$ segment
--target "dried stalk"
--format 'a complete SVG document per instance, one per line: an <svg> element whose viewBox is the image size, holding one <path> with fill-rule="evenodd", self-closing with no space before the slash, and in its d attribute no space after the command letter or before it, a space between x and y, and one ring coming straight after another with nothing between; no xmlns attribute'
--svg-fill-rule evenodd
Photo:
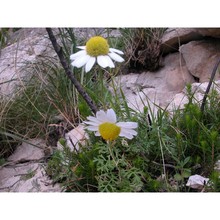
<svg viewBox="0 0 220 220"><path fill-rule="evenodd" d="M204 95L201 106L201 111L204 112L204 109L207 97L213 81L218 67L220 63L220 58L219 58L214 67L212 72L210 80Z"/></svg>
<svg viewBox="0 0 220 220"><path fill-rule="evenodd" d="M82 86L77 80L74 76L72 72L69 67L68 63L65 58L62 49L62 47L60 47L53 33L51 28L46 28L46 30L49 36L49 38L57 54L64 69L66 74L74 85L81 96L82 96L89 106L93 113L96 113L98 110L97 106L96 106L91 98L86 92L83 88Z"/></svg>

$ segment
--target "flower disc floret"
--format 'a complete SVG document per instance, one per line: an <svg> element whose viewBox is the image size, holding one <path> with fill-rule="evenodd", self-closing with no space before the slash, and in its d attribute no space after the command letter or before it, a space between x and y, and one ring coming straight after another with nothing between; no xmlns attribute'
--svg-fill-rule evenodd
<svg viewBox="0 0 220 220"><path fill-rule="evenodd" d="M114 140L119 136L121 128L115 124L113 123L106 122L99 125L99 131L100 135L104 138L103 139L112 141L113 140Z"/></svg>
<svg viewBox="0 0 220 220"><path fill-rule="evenodd" d="M98 36L96 36L91 38L87 41L86 46L86 48L87 54L93 57L96 57L100 55L107 55L109 52L109 46L107 40L102 37Z"/></svg>

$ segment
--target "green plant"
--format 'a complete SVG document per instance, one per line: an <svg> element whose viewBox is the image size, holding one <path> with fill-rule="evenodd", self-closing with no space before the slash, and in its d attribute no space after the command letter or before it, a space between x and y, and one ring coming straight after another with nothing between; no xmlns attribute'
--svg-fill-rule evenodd
<svg viewBox="0 0 220 220"><path fill-rule="evenodd" d="M0 28L0 50L7 44L9 28Z"/></svg>
<svg viewBox="0 0 220 220"><path fill-rule="evenodd" d="M53 178L54 182L58 182L61 183L65 191L73 191L88 192L97 191L96 172L95 166L93 162L93 159L97 151L88 147L81 147L79 152L74 152L76 151L71 152L67 146L65 140L61 139L59 141L63 149L55 151L51 158L48 162L46 170L47 174Z"/></svg>
<svg viewBox="0 0 220 220"><path fill-rule="evenodd" d="M219 171L213 170L215 171L211 172L210 177L210 179L208 183L205 188L207 192L220 192L220 184Z"/></svg>
<svg viewBox="0 0 220 220"><path fill-rule="evenodd" d="M127 62L130 69L137 71L138 70L144 70L155 71L160 68L161 64L161 58L162 52L160 47L161 45L161 38L166 28L127 28L123 29L120 29L121 32L123 37L123 41L125 46L125 54L127 58Z"/></svg>
<svg viewBox="0 0 220 220"><path fill-rule="evenodd" d="M21 28L0 28L0 55L1 53L1 49L3 49L8 43L11 37L11 34L15 32Z"/></svg>
<svg viewBox="0 0 220 220"><path fill-rule="evenodd" d="M131 159L129 158L129 154L127 155L124 150L120 147L120 143L113 143L105 144L100 142L97 146L98 150L98 154L94 160L97 168L97 172L98 190L104 192L136 192L141 191L144 184L144 173L133 164Z"/></svg>
<svg viewBox="0 0 220 220"><path fill-rule="evenodd" d="M41 90L36 88L37 83L36 78L30 85L25 87L24 89L19 91L14 97L9 100L5 100L3 99L1 104L2 106L0 126L1 131L1 150L2 148L1 156L6 156L11 153L16 145L20 143L21 139L15 137L31 138L35 137L39 135L44 135L46 130L44 126L45 122L47 121L46 116L50 111L50 106L45 98L42 94ZM5 133L10 133L14 136L9 136Z"/></svg>
<svg viewBox="0 0 220 220"><path fill-rule="evenodd" d="M186 186L187 179L190 175L197 174L202 174L206 176L212 175L214 165L219 156L219 128L218 109L219 98L214 91L210 95L204 112L202 115L199 104L195 99L189 87L188 96L189 101L184 108L175 110L171 118L166 109L158 109L156 113L149 105L145 107L143 113L132 110L127 105L125 96L121 93L107 98L110 106L114 106L117 110L117 114L121 120L127 119L138 122L138 135L132 140L118 139L113 142L107 143L94 136L90 133L90 140L83 148L83 157L90 157L89 162L87 159L87 166L83 166L79 159L75 161L74 165L76 174L87 179L90 186L88 175L93 177L96 181L92 184L94 191L117 192L160 191L175 191L188 192L189 190ZM88 164L92 165L93 171L88 167ZM78 182L78 188L82 184ZM73 183L72 189L76 189ZM87 192L92 190L87 188ZM76 158L76 155L72 158Z"/></svg>
<svg viewBox="0 0 220 220"><path fill-rule="evenodd" d="M182 189L184 186L186 178L188 178L191 174L191 169L189 168L184 168L187 167L187 164L190 160L190 156L187 157L182 161L177 160L177 163L175 167L175 172L176 172L174 176L174 178L177 182L178 180L178 187L179 187L182 192L184 190Z"/></svg>

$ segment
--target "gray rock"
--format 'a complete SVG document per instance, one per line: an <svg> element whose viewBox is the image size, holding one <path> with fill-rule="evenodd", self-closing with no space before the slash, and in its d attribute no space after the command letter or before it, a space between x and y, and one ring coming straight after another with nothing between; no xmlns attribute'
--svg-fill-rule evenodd
<svg viewBox="0 0 220 220"><path fill-rule="evenodd" d="M66 143L67 147L69 147L71 151L79 151L80 149L80 148L79 144L83 145L85 144L85 140L88 139L88 136L85 131L84 128L83 124L79 124L78 126L67 133L65 135ZM63 149L62 145L58 142L57 144L57 148L60 150L64 150Z"/></svg>
<svg viewBox="0 0 220 220"><path fill-rule="evenodd" d="M196 31L196 29L192 28L170 28L166 30L163 36L161 41L162 43L161 47L163 54L166 54L172 52L176 52L178 51L180 46L191 41L198 40L202 38L201 34Z"/></svg>
<svg viewBox="0 0 220 220"><path fill-rule="evenodd" d="M168 107L168 110L171 112L176 109L183 109L185 104L187 104L189 100L188 100L186 88L184 88L181 93L177 93L173 98ZM201 104L206 90L208 85L208 82L203 82L205 83L192 83L191 86L191 90L194 95L193 103L194 102ZM210 94L210 91L215 90L219 95L220 93L220 80L213 82L209 92Z"/></svg>
<svg viewBox="0 0 220 220"><path fill-rule="evenodd" d="M25 28L14 33L9 43L10 44L1 50L0 61L0 95L3 95L4 97L13 95L14 90L18 85L22 85L23 80L28 77L30 77L30 72L26 69L30 69L29 65L36 63L39 58L46 57L50 54L50 57L55 57L56 54L52 48L51 43L48 38L46 30L43 28Z"/></svg>
<svg viewBox="0 0 220 220"><path fill-rule="evenodd" d="M220 38L220 28L197 28L196 31L203 36L213 37L216 38Z"/></svg>
<svg viewBox="0 0 220 220"><path fill-rule="evenodd" d="M187 68L192 75L198 78L201 83L209 81L212 71L216 63L220 56L220 40L216 39L215 40L211 40L193 41L181 46L180 51L186 63ZM216 74L216 76L215 80L216 80L220 79L219 74Z"/></svg>
<svg viewBox="0 0 220 220"><path fill-rule="evenodd" d="M174 52L178 51L179 47L182 45L187 43L191 41L197 41L202 39L207 36L207 37L220 38L220 28L168 28L162 37L161 42L162 43L161 47L163 54L168 54L166 53Z"/></svg>
<svg viewBox="0 0 220 220"><path fill-rule="evenodd" d="M21 178L21 176L24 176L30 173L35 171L37 169L38 165L39 164L33 163L35 164L29 164L25 163L23 164L18 164L13 166L5 167L1 168L0 171L0 175L1 179L0 184L0 189L4 189L8 188L9 189L19 182Z"/></svg>
<svg viewBox="0 0 220 220"><path fill-rule="evenodd" d="M102 36L105 38L110 37L120 37L121 35L119 29L115 28L111 28L106 31L106 28L73 28L74 33L76 37L77 40L78 38L78 41L86 41L90 38L97 35Z"/></svg>
<svg viewBox="0 0 220 220"><path fill-rule="evenodd" d="M166 56L164 60L164 67L159 70L155 72L144 72L140 74L134 74L124 75L116 77L115 81L115 85L119 88L120 87L124 93L130 107L136 110L143 111L144 106L148 106L150 103L151 108L155 108L155 104L165 108L169 104L174 96L176 94L182 91L187 83L193 83L194 81L193 77L189 73L185 65L184 61L179 53L174 53Z"/></svg>
<svg viewBox="0 0 220 220"><path fill-rule="evenodd" d="M43 167L43 164L35 163L25 163L23 164L18 164L11 166L0 168L0 192L61 192L62 190L59 184L57 184L53 185L52 180L47 176Z"/></svg>
<svg viewBox="0 0 220 220"><path fill-rule="evenodd" d="M14 153L8 158L8 161L17 161L38 160L42 159L45 156L44 151L45 147L46 149L46 144L44 140L40 139L34 139L27 141L30 143L26 143L24 142L19 146L18 146Z"/></svg>
<svg viewBox="0 0 220 220"><path fill-rule="evenodd" d="M8 159L5 165L0 168L0 191L5 192L61 192L61 187L57 184L53 185L52 181L46 174L44 169L45 163L44 156L45 158L44 150L46 146L44 140L38 139L29 140L29 144L23 142Z"/></svg>

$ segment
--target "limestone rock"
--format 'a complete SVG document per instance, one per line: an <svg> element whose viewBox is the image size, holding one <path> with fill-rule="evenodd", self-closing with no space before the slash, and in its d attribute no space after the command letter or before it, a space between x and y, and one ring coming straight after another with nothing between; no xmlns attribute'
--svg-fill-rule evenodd
<svg viewBox="0 0 220 220"><path fill-rule="evenodd" d="M110 36L111 37L121 37L121 32L116 28L109 28L107 33L106 28L73 28L73 29L76 39L79 39L79 41L86 41L90 38L94 36L100 35L106 38Z"/></svg>
<svg viewBox="0 0 220 220"><path fill-rule="evenodd" d="M184 93L186 92L183 92L179 93L174 96L172 101L170 102L168 107L167 110L172 113L174 111L177 109L183 109L185 104L189 103L188 102L188 99L186 94Z"/></svg>
<svg viewBox="0 0 220 220"><path fill-rule="evenodd" d="M0 192L61 192L62 190L59 184L57 184L53 185L52 180L47 176L43 167L43 164L35 163L24 163L22 164L18 164L11 166L0 168Z"/></svg>
<svg viewBox="0 0 220 220"><path fill-rule="evenodd" d="M187 83L192 83L195 81L194 79L189 72L183 59L180 53L176 53L168 55L167 55L164 62L164 69L161 69L160 71L162 75L165 75L164 80L165 78L166 86L166 90L171 91L176 93L176 92L180 91L184 88Z"/></svg>
<svg viewBox="0 0 220 220"><path fill-rule="evenodd" d="M13 154L8 158L8 161L16 161L39 160L43 158L45 156L44 151L44 150L46 147L45 141L41 139L34 139L28 141L29 143L24 142L19 146L17 148Z"/></svg>
<svg viewBox="0 0 220 220"><path fill-rule="evenodd" d="M78 125L78 126L67 133L65 134L66 144L71 150L72 151L78 151L80 147L79 148L79 144L83 145L84 144L86 139L88 139L88 135L86 133L82 124ZM61 150L62 150L62 147L60 143L58 141L57 148Z"/></svg>
<svg viewBox="0 0 220 220"><path fill-rule="evenodd" d="M202 190L207 183L209 182L209 178L206 178L200 175L196 175L198 174L190 176L187 182L186 186L190 187L190 188Z"/></svg>
<svg viewBox="0 0 220 220"><path fill-rule="evenodd" d="M183 109L184 107L184 105L188 103L188 99L187 95L186 88L184 88L181 93L177 93L173 98L173 99L170 103L167 109L171 112L176 109ZM206 90L208 85L208 82L203 82L205 83L192 83L191 86L191 90L194 95L193 103L194 102L201 104ZM215 90L220 96L220 80L213 82L211 87L209 93L213 90Z"/></svg>
<svg viewBox="0 0 220 220"><path fill-rule="evenodd" d="M187 68L192 75L198 78L199 78L199 82L204 82L209 81L212 71L216 63L220 56L220 40L216 39L212 40L193 41L181 46L180 51L186 63ZM219 79L219 74L216 74L216 76L215 80Z"/></svg>
<svg viewBox="0 0 220 220"><path fill-rule="evenodd" d="M166 56L164 60L164 67L159 70L155 72L144 72L141 74L134 74L124 75L116 77L115 84L119 87L121 87L128 102L128 106L136 110L143 111L144 106L148 106L149 103L152 108L156 108L154 104L158 105L162 107L166 107L170 102L176 93L180 93L187 83L193 83L194 81L193 77L189 73L185 65L184 61L179 53L174 53Z"/></svg>
<svg viewBox="0 0 220 220"><path fill-rule="evenodd" d="M179 47L182 45L187 43L191 41L197 41L202 39L205 37L207 37L220 38L220 28L168 28L162 37L161 42L162 43L161 47L163 54L168 54L166 53L174 52L178 51Z"/></svg>
<svg viewBox="0 0 220 220"><path fill-rule="evenodd" d="M213 37L216 38L220 38L220 28L197 28L196 31L203 36Z"/></svg>
<svg viewBox="0 0 220 220"><path fill-rule="evenodd" d="M32 139L34 140L29 140L29 144L24 142L23 142L7 160L6 164L0 167L0 192L61 192L61 187L57 184L53 185L52 181L46 174L44 169L45 163L44 156L45 158L44 150L46 145L44 140L40 139Z"/></svg>
<svg viewBox="0 0 220 220"><path fill-rule="evenodd" d="M54 57L55 53L47 36L47 31L43 28L25 28L15 32L11 39L9 45L1 50L0 59L0 95L7 96L12 96L13 92L17 85L22 85L23 78L30 76L30 72L27 73L27 66L37 62L38 57L39 59L50 54L50 57Z"/></svg>
<svg viewBox="0 0 220 220"><path fill-rule="evenodd" d="M220 160L217 160L214 167L214 170L219 172L220 174Z"/></svg>
<svg viewBox="0 0 220 220"><path fill-rule="evenodd" d="M166 30L162 38L162 43L161 47L163 54L168 54L166 53L174 52L178 51L179 47L180 46L185 43L187 43L194 40L198 40L202 38L201 34L196 31L196 29L192 28L170 28Z"/></svg>

